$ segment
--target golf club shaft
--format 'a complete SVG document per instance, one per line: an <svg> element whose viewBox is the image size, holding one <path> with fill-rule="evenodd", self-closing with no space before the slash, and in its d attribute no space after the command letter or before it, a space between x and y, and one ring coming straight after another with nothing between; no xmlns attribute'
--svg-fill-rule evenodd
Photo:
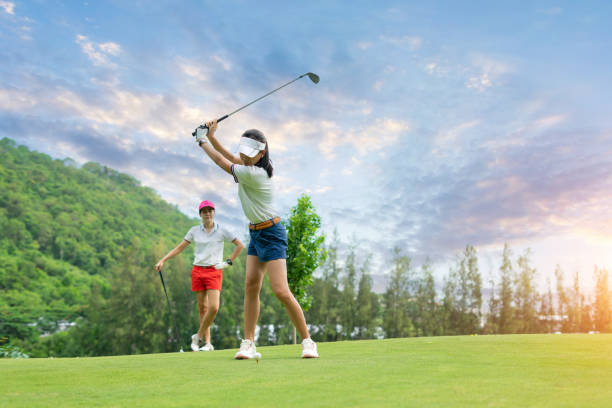
<svg viewBox="0 0 612 408"><path fill-rule="evenodd" d="M315 84L319 82L319 77L315 74L308 72L308 73L301 75L294 79L273 90L258 98L239 108L232 112L221 117L217 119L217 123L242 110L256 102L285 87L300 79L305 76L308 76ZM201 125L199 126L208 129L206 125Z"/></svg>
<svg viewBox="0 0 612 408"><path fill-rule="evenodd" d="M176 319L172 310L171 306L167 292L165 283L163 278L162 271L160 268L159 273L160 277L163 287L167 301L168 307L173 319L175 332L176 333L175 337L178 345L182 348L180 345L179 335L177 326Z"/></svg>
<svg viewBox="0 0 612 408"><path fill-rule="evenodd" d="M232 112L217 119L217 123L236 113L240 111L258 101L283 88L300 79L307 74L304 74L300 76L271 91L260 97L241 107Z"/></svg>

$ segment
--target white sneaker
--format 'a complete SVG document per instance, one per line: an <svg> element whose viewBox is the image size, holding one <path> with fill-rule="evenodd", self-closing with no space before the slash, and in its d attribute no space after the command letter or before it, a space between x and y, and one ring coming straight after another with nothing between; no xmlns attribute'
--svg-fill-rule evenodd
<svg viewBox="0 0 612 408"><path fill-rule="evenodd" d="M308 338L302 341L302 352L301 357L304 358L317 358L319 357L316 344L312 339Z"/></svg>
<svg viewBox="0 0 612 408"><path fill-rule="evenodd" d="M214 351L214 348L211 343L206 343L205 345L199 348L199 351Z"/></svg>
<svg viewBox="0 0 612 408"><path fill-rule="evenodd" d="M200 338L198 334L196 333L191 336L192 340L191 347L192 351L199 351L199 344Z"/></svg>
<svg viewBox="0 0 612 408"><path fill-rule="evenodd" d="M250 340L246 339L241 342L240 350L235 354L235 359L255 359L259 360L261 358L261 354L256 351L256 345Z"/></svg>

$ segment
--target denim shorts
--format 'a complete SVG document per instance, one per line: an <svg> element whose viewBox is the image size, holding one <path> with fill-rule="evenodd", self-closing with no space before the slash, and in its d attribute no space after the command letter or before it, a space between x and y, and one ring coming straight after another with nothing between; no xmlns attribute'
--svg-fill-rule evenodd
<svg viewBox="0 0 612 408"><path fill-rule="evenodd" d="M250 236L250 241L247 254L257 256L261 262L265 262L277 259L286 259L287 245L287 233L285 227L279 222L273 226L262 230L249 230Z"/></svg>

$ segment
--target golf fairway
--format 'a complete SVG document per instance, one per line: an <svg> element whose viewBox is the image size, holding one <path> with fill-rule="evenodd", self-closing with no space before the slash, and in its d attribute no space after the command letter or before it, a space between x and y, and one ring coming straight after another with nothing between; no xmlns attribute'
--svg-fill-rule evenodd
<svg viewBox="0 0 612 408"><path fill-rule="evenodd" d="M263 355L261 362L232 360L235 350L88 358L0 360L0 407L73 406L160 407L465 407L603 407L612 405L612 335L523 335L438 337L318 343L320 359L301 360L299 345L257 348Z"/></svg>

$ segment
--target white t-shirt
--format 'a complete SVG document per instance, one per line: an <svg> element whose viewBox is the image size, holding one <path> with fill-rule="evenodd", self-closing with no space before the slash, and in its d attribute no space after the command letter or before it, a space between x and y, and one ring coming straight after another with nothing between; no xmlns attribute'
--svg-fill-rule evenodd
<svg viewBox="0 0 612 408"><path fill-rule="evenodd" d="M255 166L247 166L234 164L232 167L232 173L236 182L238 183L238 193L243 210L246 217L251 223L256 224L273 218L278 215L274 208L274 187L271 179L263 168Z"/></svg>
<svg viewBox="0 0 612 408"><path fill-rule="evenodd" d="M232 241L236 239L236 235L231 233L226 229L221 227L217 223L213 228L209 234L202 224L193 227L188 231L184 238L187 242L194 243L194 258L193 265L206 266L214 265L222 261L223 255L224 240Z"/></svg>

